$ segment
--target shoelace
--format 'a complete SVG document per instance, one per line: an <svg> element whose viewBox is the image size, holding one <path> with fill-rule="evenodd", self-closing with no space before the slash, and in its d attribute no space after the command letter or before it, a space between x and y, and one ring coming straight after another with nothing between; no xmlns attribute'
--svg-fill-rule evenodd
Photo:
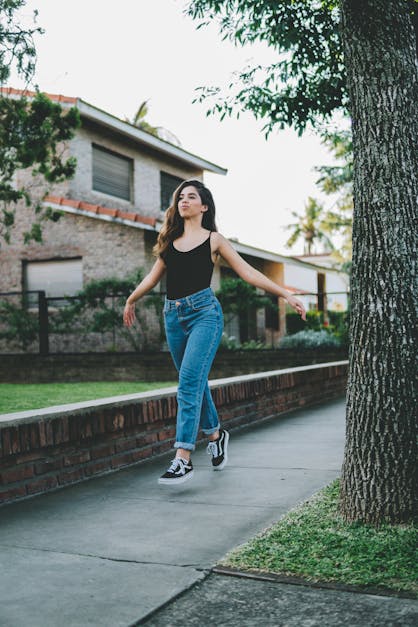
<svg viewBox="0 0 418 627"><path fill-rule="evenodd" d="M207 446L207 453L208 455L212 455L212 457L217 457L217 455L218 451L216 442L209 442Z"/></svg>
<svg viewBox="0 0 418 627"><path fill-rule="evenodd" d="M168 472L175 472L179 466L181 470L184 470L184 468L187 464L181 459L180 458L176 458L174 459L173 459L171 464L168 470Z"/></svg>

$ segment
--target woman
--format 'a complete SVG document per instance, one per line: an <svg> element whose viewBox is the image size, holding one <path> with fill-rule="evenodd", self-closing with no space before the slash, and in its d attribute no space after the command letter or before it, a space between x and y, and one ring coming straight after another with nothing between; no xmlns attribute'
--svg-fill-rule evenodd
<svg viewBox="0 0 418 627"><path fill-rule="evenodd" d="M172 205L168 209L154 251L158 257L152 269L127 299L123 316L125 325L129 327L135 322L135 302L155 287L166 272L167 278L167 294L164 307L164 317L167 341L175 365L179 373L177 426L175 443L176 455L166 472L159 479L160 484L176 485L190 479L193 475L191 453L195 448L199 425L209 438L208 451L212 458L213 470L221 470L226 466L229 433L220 426L217 413L208 385L208 375L222 336L223 318L221 307L210 287L213 269L218 257L222 257L241 278L252 285L282 297L306 320L306 312L301 302L247 263L217 230L215 222L215 207L211 192L199 180L189 180L182 183L174 192Z"/></svg>

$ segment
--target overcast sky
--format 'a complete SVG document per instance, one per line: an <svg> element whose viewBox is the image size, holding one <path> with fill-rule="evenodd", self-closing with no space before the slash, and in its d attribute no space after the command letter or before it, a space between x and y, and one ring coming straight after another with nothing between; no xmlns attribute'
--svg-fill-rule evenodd
<svg viewBox="0 0 418 627"><path fill-rule="evenodd" d="M42 91L78 97L121 118L133 117L142 100L149 100L149 123L168 129L178 137L183 148L228 169L226 177L207 173L204 179L212 191L216 202L219 229L226 237L237 237L241 242L285 254L298 254L302 252L301 242L290 251L284 245L288 236L282 227L292 221L290 210L301 211L308 195L322 198L314 183L318 175L313 171L314 166L332 162L332 157L314 133L308 132L300 139L293 130L278 131L265 140L261 124L248 114L221 122L215 116L206 117L206 106L193 102L196 87L203 85L227 85L232 72L240 69L252 60L257 63L274 60L273 51L261 45L237 49L231 42L222 42L216 26L197 30L197 24L183 14L185 0L121 0L114 2L103 0L27 0L24 13L29 16L34 8L39 10L38 24L47 31L36 40L38 63L35 81ZM9 81L9 86L22 87L22 83L15 77Z"/></svg>

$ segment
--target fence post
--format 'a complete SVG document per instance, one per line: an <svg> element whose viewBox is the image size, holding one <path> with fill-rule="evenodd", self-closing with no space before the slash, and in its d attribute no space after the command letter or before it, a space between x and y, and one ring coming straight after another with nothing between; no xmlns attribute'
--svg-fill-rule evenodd
<svg viewBox="0 0 418 627"><path fill-rule="evenodd" d="M45 291L38 291L38 309L39 331L39 348L40 354L45 355L49 353L49 341L48 318L48 305L46 297Z"/></svg>

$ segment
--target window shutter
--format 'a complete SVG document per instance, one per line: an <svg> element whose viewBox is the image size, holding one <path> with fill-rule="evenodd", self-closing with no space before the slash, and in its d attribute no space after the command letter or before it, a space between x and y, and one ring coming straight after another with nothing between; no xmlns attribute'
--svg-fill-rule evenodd
<svg viewBox="0 0 418 627"><path fill-rule="evenodd" d="M106 150L93 145L93 189L97 191L131 201L131 183L132 179L133 163L131 159L118 155Z"/></svg>

